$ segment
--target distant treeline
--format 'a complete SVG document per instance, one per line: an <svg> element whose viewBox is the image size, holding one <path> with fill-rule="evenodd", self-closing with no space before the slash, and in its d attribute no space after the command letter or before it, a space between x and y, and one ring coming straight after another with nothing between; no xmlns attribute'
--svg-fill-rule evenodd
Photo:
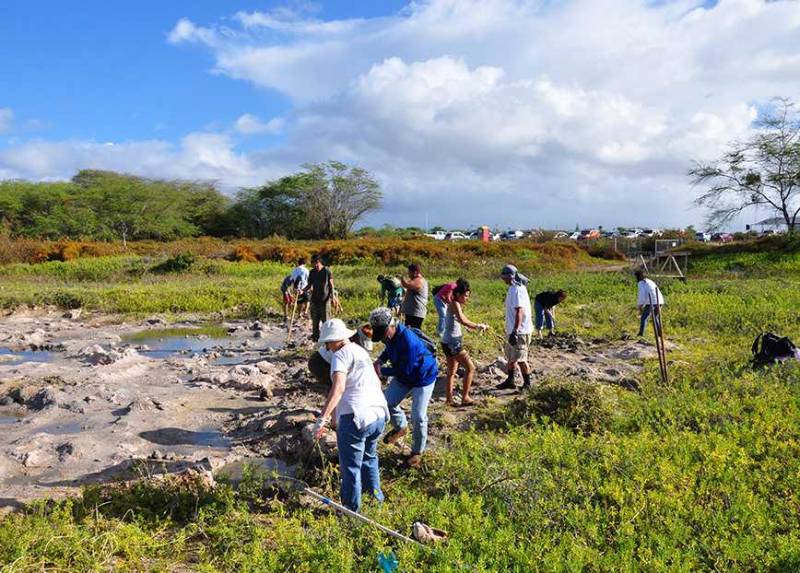
<svg viewBox="0 0 800 573"><path fill-rule="evenodd" d="M306 239L347 237L360 216L379 207L381 195L378 185L366 171L336 162L306 165L304 171L255 188L242 189L232 198L221 193L213 182L150 179L106 171L82 170L69 182L35 182L12 180L0 182L0 233L10 236L53 240L66 239L137 241L146 240L166 241L198 236L260 238L276 235Z"/></svg>

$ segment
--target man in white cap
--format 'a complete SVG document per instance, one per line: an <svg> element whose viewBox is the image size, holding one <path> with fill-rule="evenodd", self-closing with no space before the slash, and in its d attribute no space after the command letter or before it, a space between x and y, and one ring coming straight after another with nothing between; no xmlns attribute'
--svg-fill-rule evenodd
<svg viewBox="0 0 800 573"><path fill-rule="evenodd" d="M503 390L516 388L515 376L517 363L523 378L523 389L531 385L530 368L528 362L528 349L533 331L532 314L529 294L526 287L528 280L524 275L520 274L514 265L508 264L503 267L500 276L509 287L505 301L505 322L507 339L504 350L507 363L508 378L496 388Z"/></svg>
<svg viewBox="0 0 800 573"><path fill-rule="evenodd" d="M343 505L356 512L360 509L362 491L370 493L379 501L383 501L377 452L378 441L389 417L387 403L382 391L380 381L374 369L370 355L365 349L349 340L356 332L347 328L341 319L332 319L323 323L319 340L332 355L330 369L332 384L321 414L315 425L314 434L317 439L324 434L335 410L337 414L337 440L339 455L341 482L340 495Z"/></svg>

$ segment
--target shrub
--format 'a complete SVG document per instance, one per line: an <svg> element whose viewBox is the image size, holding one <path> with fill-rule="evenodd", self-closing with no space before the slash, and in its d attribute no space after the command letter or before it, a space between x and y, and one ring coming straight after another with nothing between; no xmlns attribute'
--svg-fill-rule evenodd
<svg viewBox="0 0 800 573"><path fill-rule="evenodd" d="M189 271L195 262L195 256L191 253L183 253L176 255L153 267L151 271L155 273L177 273Z"/></svg>
<svg viewBox="0 0 800 573"><path fill-rule="evenodd" d="M602 386L598 384L571 380L542 381L521 398L510 403L503 410L485 413L482 424L486 426L496 428L521 425L537 419L548 420L582 434L589 434L602 431L608 428L613 417L613 410Z"/></svg>
<svg viewBox="0 0 800 573"><path fill-rule="evenodd" d="M230 260L238 262L257 262L260 260L258 258L251 248L247 245L237 245L229 258Z"/></svg>

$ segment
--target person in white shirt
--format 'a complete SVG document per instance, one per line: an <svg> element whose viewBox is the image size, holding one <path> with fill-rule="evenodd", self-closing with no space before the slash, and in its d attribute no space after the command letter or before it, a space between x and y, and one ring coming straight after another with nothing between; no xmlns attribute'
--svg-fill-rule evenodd
<svg viewBox="0 0 800 573"><path fill-rule="evenodd" d="M298 259L298 266L293 269L290 275L290 279L295 288L295 294L298 298L298 312L300 316L308 317L308 298L307 294L303 292L308 283L309 273L309 269L305 266L306 262L305 256Z"/></svg>
<svg viewBox="0 0 800 573"><path fill-rule="evenodd" d="M642 337L650 317L652 304L653 320L660 335L662 326L660 308L666 303L663 295L655 282L648 278L643 270L638 270L634 273L638 284L637 307L640 313L640 322L639 331L637 336Z"/></svg>
<svg viewBox="0 0 800 573"><path fill-rule="evenodd" d="M335 410L337 415L337 435L341 480L340 495L343 505L356 512L360 509L362 491L371 493L377 500L383 501L384 497L381 489L377 445L389 416L388 406L370 356L365 349L349 340L356 332L348 329L341 319L332 319L323 323L319 340L332 354L330 362L332 385L321 414L315 425L314 436L318 439L324 434Z"/></svg>
<svg viewBox="0 0 800 573"><path fill-rule="evenodd" d="M520 274L515 266L508 264L503 267L500 276L509 287L505 301L505 323L507 339L505 346L505 354L508 367L508 378L496 388L502 390L516 388L515 375L517 363L523 378L523 388L528 388L531 384L530 368L528 362L528 349L533 331L532 314L529 294L526 287L528 280L524 275Z"/></svg>

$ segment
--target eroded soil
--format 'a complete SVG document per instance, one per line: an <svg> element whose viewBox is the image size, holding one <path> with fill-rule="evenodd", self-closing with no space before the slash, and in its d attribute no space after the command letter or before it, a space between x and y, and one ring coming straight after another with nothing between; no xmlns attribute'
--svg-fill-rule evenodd
<svg viewBox="0 0 800 573"><path fill-rule="evenodd" d="M237 468L236 459L276 459L291 464L314 452L330 456L336 447L332 432L318 449L308 438L307 429L324 402L327 386L313 382L306 368L306 359L313 349L302 324L288 349L283 326L250 321L229 321L212 326L197 319L168 324L157 316L143 321L121 321L110 316L39 311L16 312L0 318L0 508L13 508L33 498L60 497L76 493L81 485L182 470L195 466L213 470L224 467ZM636 390L643 360L656 356L654 346L635 340L585 341L569 336L561 336L535 343L530 354L536 376L563 375L595 383L610 383ZM431 447L436 447L443 434L468 424L476 408L444 408L443 379L439 379L430 412ZM501 358L479 366L473 393L478 400L511 400L515 392L493 389L505 376Z"/></svg>

